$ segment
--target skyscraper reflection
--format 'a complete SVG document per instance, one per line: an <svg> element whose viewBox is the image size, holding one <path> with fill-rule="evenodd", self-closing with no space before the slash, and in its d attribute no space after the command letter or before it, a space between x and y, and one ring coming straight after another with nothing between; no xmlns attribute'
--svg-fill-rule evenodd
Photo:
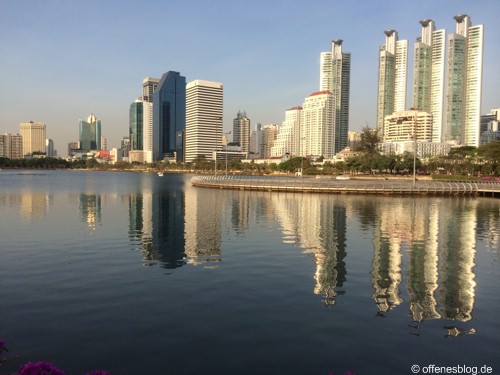
<svg viewBox="0 0 500 375"><path fill-rule="evenodd" d="M145 265L151 265L158 264L162 267L169 269L177 268L187 264L198 264L209 261L220 261L221 227L221 213L223 202L217 193L208 189L199 189L189 186L174 188L155 188L147 183L138 194L129 196L129 236L132 242L140 248Z"/></svg>
<svg viewBox="0 0 500 375"><path fill-rule="evenodd" d="M346 210L345 205L340 203L337 199L312 195L288 195L284 196L274 195L272 201L277 206L275 210L282 225L285 243L289 243L291 238L295 239L299 246L304 248L306 252L314 254L316 269L314 276L316 282L314 293L323 296L325 305L335 305L336 297L345 293L343 289L343 284L346 280L346 265L344 261L346 254Z"/></svg>
<svg viewBox="0 0 500 375"><path fill-rule="evenodd" d="M79 209L81 221L86 223L89 228L95 229L101 221L101 194L79 194Z"/></svg>

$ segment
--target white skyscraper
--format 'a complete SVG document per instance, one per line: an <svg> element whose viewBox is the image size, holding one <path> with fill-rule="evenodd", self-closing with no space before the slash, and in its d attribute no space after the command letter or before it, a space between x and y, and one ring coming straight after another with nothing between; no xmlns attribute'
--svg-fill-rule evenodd
<svg viewBox="0 0 500 375"><path fill-rule="evenodd" d="M144 161L147 163L153 163L153 103L151 102L143 101L143 145Z"/></svg>
<svg viewBox="0 0 500 375"><path fill-rule="evenodd" d="M334 154L334 123L335 109L334 105L335 101L332 93L328 91L321 91L312 94L305 99L302 112L301 129L301 155L306 156L332 158Z"/></svg>
<svg viewBox="0 0 500 375"><path fill-rule="evenodd" d="M432 142L442 142L443 136L443 110L444 78L445 56L445 29L435 31L434 21L430 20L423 20L419 22L422 26L421 37L417 39L414 49L414 68L413 91L412 108L431 113L433 120L433 127Z"/></svg>
<svg viewBox="0 0 500 375"><path fill-rule="evenodd" d="M331 42L331 51L321 53L320 58L320 91L329 91L334 95L335 101L334 138L334 154L347 147L348 141L349 117L350 76L350 65L351 57L350 53L342 53L342 40L338 39Z"/></svg>
<svg viewBox="0 0 500 375"><path fill-rule="evenodd" d="M454 17L456 24L456 32L449 35L448 60L448 74L446 121L445 142L467 146L480 146L480 118L482 81L483 39L484 30L483 25L471 26L470 16L465 15L458 15Z"/></svg>
<svg viewBox="0 0 500 375"><path fill-rule="evenodd" d="M271 157L279 157L288 154L292 156L300 155L300 134L302 115L302 107L298 106L287 110L285 113L285 119L279 129L278 134L271 151Z"/></svg>
<svg viewBox="0 0 500 375"><path fill-rule="evenodd" d="M220 150L223 130L222 127L223 105L223 83L200 80L196 80L186 84L186 135L185 162L191 162L200 157L211 158L214 151Z"/></svg>
<svg viewBox="0 0 500 375"><path fill-rule="evenodd" d="M384 129L384 117L395 112L406 110L407 61L408 59L408 40L398 40L398 33L394 30L385 30L386 38L386 44L380 47L379 58L378 100L377 101L377 129L382 136Z"/></svg>

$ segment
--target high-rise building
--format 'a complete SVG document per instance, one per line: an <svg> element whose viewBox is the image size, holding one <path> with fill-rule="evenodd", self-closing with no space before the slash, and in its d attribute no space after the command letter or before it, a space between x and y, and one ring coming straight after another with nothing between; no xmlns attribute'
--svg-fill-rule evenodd
<svg viewBox="0 0 500 375"><path fill-rule="evenodd" d="M431 113L433 121L432 142L442 142L443 136L443 110L444 78L445 56L445 29L435 31L434 21L430 20L423 20L419 22L422 26L421 35L417 40L414 49L414 76L413 85L412 108Z"/></svg>
<svg viewBox="0 0 500 375"><path fill-rule="evenodd" d="M329 91L333 93L335 100L334 138L334 153L339 152L347 146L348 142L349 114L350 76L350 65L351 57L350 53L342 53L342 40L338 39L331 42L331 51L321 53L320 82L320 91Z"/></svg>
<svg viewBox="0 0 500 375"><path fill-rule="evenodd" d="M233 142L241 147L241 151L247 154L249 153L250 131L250 120L247 116L246 112L239 111L236 118L233 121ZM257 137L258 140L258 134Z"/></svg>
<svg viewBox="0 0 500 375"><path fill-rule="evenodd" d="M91 150L101 150L101 120L96 118L94 114L91 114L88 118L87 122L80 119L79 122L79 135L80 149L88 151Z"/></svg>
<svg viewBox="0 0 500 375"><path fill-rule="evenodd" d="M385 30L386 40L386 44L381 46L379 50L379 67L378 88L377 111L377 129L382 136L384 132L384 122L385 116L390 115L395 112L406 110L407 61L408 57L408 40L398 40L398 33L394 30Z"/></svg>
<svg viewBox="0 0 500 375"><path fill-rule="evenodd" d="M130 105L129 114L129 128L130 150L143 150L143 100L137 100Z"/></svg>
<svg viewBox="0 0 500 375"><path fill-rule="evenodd" d="M31 121L28 123L20 123L20 135L22 136L23 144L23 156L31 156L34 154L45 154L46 126L44 123Z"/></svg>
<svg viewBox="0 0 500 375"><path fill-rule="evenodd" d="M0 135L0 157L12 159L19 159L23 158L23 141L22 136L18 134L16 135L8 133L3 134L5 135Z"/></svg>
<svg viewBox="0 0 500 375"><path fill-rule="evenodd" d="M447 97L445 141L448 143L467 146L479 146L480 140L480 115L482 82L483 36L484 30L483 25L471 26L470 16L464 15L458 15L454 17L456 24L456 32L449 35L448 58Z"/></svg>
<svg viewBox="0 0 500 375"><path fill-rule="evenodd" d="M334 115L335 117L334 97L332 93L328 91L319 91L306 98L304 103L302 113L300 143L301 155L304 156L331 158L334 156Z"/></svg>
<svg viewBox="0 0 500 375"><path fill-rule="evenodd" d="M101 150L108 150L108 142L106 137L102 136L101 137Z"/></svg>
<svg viewBox="0 0 500 375"><path fill-rule="evenodd" d="M300 134L302 115L302 107L298 106L287 110L285 113L285 119L280 127L275 141L271 151L271 157L280 157L288 154L292 156L300 155Z"/></svg>
<svg viewBox="0 0 500 375"><path fill-rule="evenodd" d="M166 156L171 157L175 155L177 161L183 161L183 149L186 112L186 81L184 76L181 76L179 72L169 71L163 75L153 95L153 160L161 160Z"/></svg>
<svg viewBox="0 0 500 375"><path fill-rule="evenodd" d="M54 147L54 143L52 139L46 139L46 149L45 153L47 157L55 157L56 155L56 153Z"/></svg>
<svg viewBox="0 0 500 375"><path fill-rule="evenodd" d="M261 158L271 158L271 151L277 137L278 131L278 126L274 124L269 124L263 126L260 133L259 146L260 151L259 154Z"/></svg>
<svg viewBox="0 0 500 375"><path fill-rule="evenodd" d="M223 84L218 82L214 82L202 80L196 80L186 84L186 139L185 162L191 162L200 157L211 158L214 151L220 150L222 143L223 128L222 127L223 105Z"/></svg>
<svg viewBox="0 0 500 375"><path fill-rule="evenodd" d="M146 102L153 102L153 95L156 90L160 80L156 78L155 78L148 77L144 78L142 86L143 86L142 95L142 100Z"/></svg>

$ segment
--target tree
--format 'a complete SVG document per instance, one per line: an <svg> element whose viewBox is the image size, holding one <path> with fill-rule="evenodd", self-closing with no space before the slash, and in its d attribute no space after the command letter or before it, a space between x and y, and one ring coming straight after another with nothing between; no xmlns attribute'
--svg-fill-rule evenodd
<svg viewBox="0 0 500 375"><path fill-rule="evenodd" d="M380 135L376 129L372 129L368 127L362 129L361 139L359 149L361 152L369 154L378 154L378 145L381 141Z"/></svg>

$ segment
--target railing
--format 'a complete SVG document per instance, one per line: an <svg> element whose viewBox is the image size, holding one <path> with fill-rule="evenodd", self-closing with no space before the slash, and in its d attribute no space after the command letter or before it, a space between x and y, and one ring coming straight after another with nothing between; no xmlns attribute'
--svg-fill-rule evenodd
<svg viewBox="0 0 500 375"><path fill-rule="evenodd" d="M247 176L196 176L191 179L193 185L201 187L246 190L315 193L334 193L377 194L418 195L480 195L495 196L500 195L500 183L496 182L446 181L417 181L414 186L412 181L388 180L345 180L302 178Z"/></svg>

